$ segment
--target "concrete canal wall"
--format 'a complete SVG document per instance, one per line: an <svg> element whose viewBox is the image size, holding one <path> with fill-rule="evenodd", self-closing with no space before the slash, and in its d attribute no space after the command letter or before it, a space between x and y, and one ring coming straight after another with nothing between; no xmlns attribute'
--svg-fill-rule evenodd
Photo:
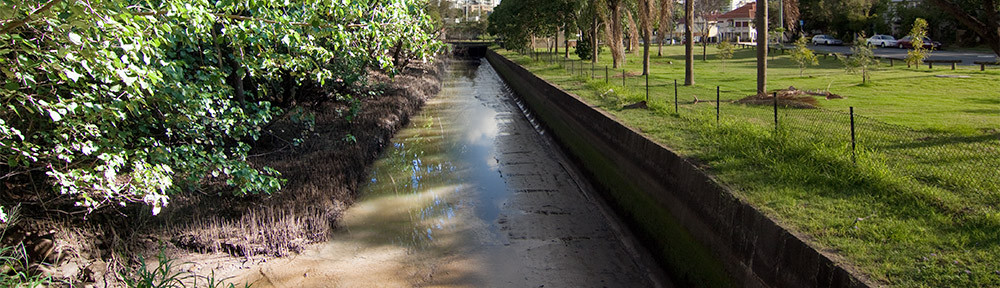
<svg viewBox="0 0 1000 288"><path fill-rule="evenodd" d="M556 87L493 51L488 51L487 58L512 89L529 105L530 109L542 122L604 192L606 197L623 213L629 223L657 255L660 262L679 286L724 287L868 287L872 285L833 261L834 256L822 253L750 205L732 195L729 189L708 175L694 164L636 131L614 120L612 116L587 104L579 98Z"/></svg>

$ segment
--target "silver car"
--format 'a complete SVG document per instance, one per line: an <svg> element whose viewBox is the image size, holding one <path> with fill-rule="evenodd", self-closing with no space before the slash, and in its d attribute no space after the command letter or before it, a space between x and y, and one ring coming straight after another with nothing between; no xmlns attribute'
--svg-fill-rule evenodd
<svg viewBox="0 0 1000 288"><path fill-rule="evenodd" d="M823 44L824 45L842 45L843 43L842 41L835 38L829 35L821 34L817 35L812 38L812 44L817 45Z"/></svg>
<svg viewBox="0 0 1000 288"><path fill-rule="evenodd" d="M893 36L887 35L875 35L867 39L866 43L869 45L876 46L884 48L889 47L893 47L897 46L897 40Z"/></svg>

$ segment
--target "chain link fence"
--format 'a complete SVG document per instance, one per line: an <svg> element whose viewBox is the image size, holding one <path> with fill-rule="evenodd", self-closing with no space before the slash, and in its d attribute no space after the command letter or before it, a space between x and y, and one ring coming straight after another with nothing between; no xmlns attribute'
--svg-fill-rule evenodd
<svg viewBox="0 0 1000 288"><path fill-rule="evenodd" d="M842 147L852 154L864 153L878 157L889 171L929 188L950 191L970 202L989 203L1000 203L1000 143L1000 132L996 129L984 129L981 133L965 134L949 132L919 130L865 116L864 107L852 107L844 111L826 109L807 103L800 105L782 100L776 105L742 104L735 101L751 95L740 95L739 92L719 90L717 95L699 96L677 92L677 80L657 78L650 87L649 78L634 71L615 69L585 61L563 59L560 55L538 54L534 59L563 69L577 79L606 84L609 90L618 89L629 98L625 102L649 100L651 104L658 103L661 108L682 117L686 114L710 121L735 121L781 131L784 137L791 137L830 147Z"/></svg>

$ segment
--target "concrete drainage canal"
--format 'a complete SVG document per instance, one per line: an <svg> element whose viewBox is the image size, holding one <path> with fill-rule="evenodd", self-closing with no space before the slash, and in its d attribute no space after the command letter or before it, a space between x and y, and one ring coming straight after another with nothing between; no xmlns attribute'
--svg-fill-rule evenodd
<svg viewBox="0 0 1000 288"><path fill-rule="evenodd" d="M404 130L400 131L375 165L369 183L358 202L348 210L330 242L292 257L271 261L231 280L237 283L247 282L256 287L392 287L415 286L504 287L668 287L672 286L637 242L602 202L582 175L538 126L486 60L450 60L441 94L432 99Z"/></svg>

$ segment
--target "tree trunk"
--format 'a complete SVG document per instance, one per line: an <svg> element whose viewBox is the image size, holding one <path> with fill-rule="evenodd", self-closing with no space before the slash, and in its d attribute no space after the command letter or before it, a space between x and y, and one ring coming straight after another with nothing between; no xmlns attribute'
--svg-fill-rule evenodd
<svg viewBox="0 0 1000 288"><path fill-rule="evenodd" d="M768 14L767 1L758 1L756 9L756 13L755 17L757 34L756 33L757 49L757 93L758 95L766 93L767 70L768 28Z"/></svg>
<svg viewBox="0 0 1000 288"><path fill-rule="evenodd" d="M554 44L555 46L555 54L558 54L559 51L558 51L559 35L562 30L558 28L557 27ZM552 56L555 57L555 55Z"/></svg>
<svg viewBox="0 0 1000 288"><path fill-rule="evenodd" d="M658 56L662 56L662 49L663 43L667 35L667 30L672 27L673 10L673 6L674 0L660 0L659 15L659 40Z"/></svg>
<svg viewBox="0 0 1000 288"><path fill-rule="evenodd" d="M595 14L592 21L591 34L592 32L591 38L592 44L591 42L592 54L592 63L598 63L598 54L599 50L597 38L598 34L597 29L598 22Z"/></svg>
<svg viewBox="0 0 1000 288"><path fill-rule="evenodd" d="M623 31L621 23L621 0L608 0L608 7L611 14L611 18L608 22L612 28L609 37L611 40L608 47L611 47L613 60L613 68L620 68L624 63Z"/></svg>
<svg viewBox="0 0 1000 288"><path fill-rule="evenodd" d="M694 59L693 50L693 25L694 21L693 8L693 0L685 0L685 35L686 39L685 44L685 85L687 86L694 85L693 60Z"/></svg>
<svg viewBox="0 0 1000 288"><path fill-rule="evenodd" d="M533 33L531 34L530 35L530 41L529 48L530 54L534 54L535 52L535 37Z"/></svg>
<svg viewBox="0 0 1000 288"><path fill-rule="evenodd" d="M708 47L707 36L710 32L710 28L708 25L708 19L707 15L710 13L706 13L703 16L705 23L703 24L702 37L701 39L703 48L703 62L707 62L707 45Z"/></svg>
<svg viewBox="0 0 1000 288"><path fill-rule="evenodd" d="M548 54L552 54L553 48L552 42L556 41L554 40L550 42L550 38L547 37L546 40L546 46ZM557 36L555 36L551 39L553 39L557 38Z"/></svg>
<svg viewBox="0 0 1000 288"><path fill-rule="evenodd" d="M640 29L642 40L644 41L643 46L643 68L642 75L649 75L650 49L652 22L651 0L639 0L639 7Z"/></svg>
<svg viewBox="0 0 1000 288"><path fill-rule="evenodd" d="M569 32L567 28L566 30L564 25L564 31L563 29L564 37L564 47L565 49L564 54L565 52L564 57L565 59L569 59L568 49L569 47L568 38L568 34Z"/></svg>
<svg viewBox="0 0 1000 288"><path fill-rule="evenodd" d="M640 28L634 18L632 13L630 11L626 11L626 18L630 27L629 31L628 52L632 53L632 54L636 53L639 40L640 36Z"/></svg>

